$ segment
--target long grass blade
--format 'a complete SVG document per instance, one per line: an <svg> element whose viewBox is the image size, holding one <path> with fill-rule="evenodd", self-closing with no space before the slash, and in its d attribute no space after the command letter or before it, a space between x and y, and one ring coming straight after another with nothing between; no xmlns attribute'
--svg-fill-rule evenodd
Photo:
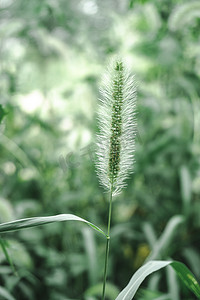
<svg viewBox="0 0 200 300"><path fill-rule="evenodd" d="M100 228L88 221L75 215L71 214L61 214L59 215L43 217L37 217L21 219L13 221L0 224L0 233L6 232L19 230L32 227L39 226L56 222L71 221L78 221L83 222L87 224L94 229L105 236L107 235Z"/></svg>
<svg viewBox="0 0 200 300"><path fill-rule="evenodd" d="M153 249L151 254L148 256L147 261L150 261L158 259L162 259L162 251L169 247L170 243L172 240L178 226L184 222L184 217L180 215L175 215L170 219L165 228L164 231L159 239L155 242L154 243Z"/></svg>
<svg viewBox="0 0 200 300"><path fill-rule="evenodd" d="M188 288L200 299L200 286L194 276L188 268L182 263L175 261L150 261L139 269L133 276L128 284L121 292L116 299L117 300L132 300L138 289L141 284L147 276L156 271L170 265Z"/></svg>

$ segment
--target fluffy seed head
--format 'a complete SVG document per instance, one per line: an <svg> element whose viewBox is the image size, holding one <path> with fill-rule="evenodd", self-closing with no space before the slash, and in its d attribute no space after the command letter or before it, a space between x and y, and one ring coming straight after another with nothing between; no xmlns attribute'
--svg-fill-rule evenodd
<svg viewBox="0 0 200 300"><path fill-rule="evenodd" d="M102 86L100 90L101 95L98 114L99 126L99 133L97 136L97 171L101 184L108 190L112 190L114 195L118 194L125 185L125 180L132 170L133 166L135 144L136 126L136 120L135 116L136 112L136 87L133 76L131 76L124 64L121 60L117 60L112 63L104 77Z"/></svg>

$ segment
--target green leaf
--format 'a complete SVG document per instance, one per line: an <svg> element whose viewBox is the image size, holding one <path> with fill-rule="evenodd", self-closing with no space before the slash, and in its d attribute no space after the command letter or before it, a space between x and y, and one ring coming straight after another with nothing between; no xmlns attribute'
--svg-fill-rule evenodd
<svg viewBox="0 0 200 300"><path fill-rule="evenodd" d="M20 230L26 228L28 228L47 224L56 222L71 221L80 221L85 223L105 236L107 235L100 229L100 228L86 220L75 215L69 214L61 214L59 215L43 217L37 217L21 219L13 221L0 224L0 233L11 231Z"/></svg>
<svg viewBox="0 0 200 300"><path fill-rule="evenodd" d="M176 272L177 274L187 287L196 295L199 300L200 298L200 286L196 279L190 270L182 263L175 261L174 261L170 264Z"/></svg>
<svg viewBox="0 0 200 300"><path fill-rule="evenodd" d="M164 231L158 241L154 242L154 244L152 252L147 259L150 261L154 260L155 259L162 259L161 255L163 250L166 250L169 246L172 239L175 233L177 228L180 224L184 222L184 217L180 215L175 215L170 219L165 228Z"/></svg>
<svg viewBox="0 0 200 300"><path fill-rule="evenodd" d="M16 300L5 288L1 287L0 288L0 297L1 299L10 300Z"/></svg>
<svg viewBox="0 0 200 300"><path fill-rule="evenodd" d="M0 105L0 124L3 118L7 113L3 108L1 104Z"/></svg>
<svg viewBox="0 0 200 300"><path fill-rule="evenodd" d="M190 213L190 209L191 205L190 204L192 197L192 182L190 173L188 168L184 165L180 167L180 176L181 194L182 198L184 207L184 212L186 216Z"/></svg>
<svg viewBox="0 0 200 300"><path fill-rule="evenodd" d="M10 257L6 248L6 245L4 240L0 238L0 244L6 258L12 269L14 274L17 274L15 268L11 257Z"/></svg>
<svg viewBox="0 0 200 300"><path fill-rule="evenodd" d="M130 0L129 4L129 8L133 8L134 4L134 0Z"/></svg>
<svg viewBox="0 0 200 300"><path fill-rule="evenodd" d="M145 278L152 273L156 271L169 265L175 270L177 274L182 280L189 289L200 299L200 286L194 276L186 266L182 263L175 261L151 261L141 267L133 276L128 284L117 297L116 300L132 300L139 287Z"/></svg>
<svg viewBox="0 0 200 300"><path fill-rule="evenodd" d="M133 295L134 296L140 285L147 276L156 271L170 264L170 261L151 261L149 262L137 270L136 272L131 279L128 285L122 291L118 296L116 299L117 300L132 300Z"/></svg>

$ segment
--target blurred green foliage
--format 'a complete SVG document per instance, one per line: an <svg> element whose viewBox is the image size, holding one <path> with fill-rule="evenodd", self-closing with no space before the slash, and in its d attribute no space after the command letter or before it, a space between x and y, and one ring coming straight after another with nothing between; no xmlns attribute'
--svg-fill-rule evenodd
<svg viewBox="0 0 200 300"><path fill-rule="evenodd" d="M128 187L114 203L107 295L108 299L114 299L118 293L128 282L133 273L148 259L166 259L171 258L182 261L200 278L200 134L200 87L199 83L200 71L199 39L200 23L200 1L153 0L149 1L93 0L45 1L0 0L0 122L0 187L0 222L26 217L49 215L60 213L72 213L89 220L102 228L106 228L108 208L107 197L99 186L93 163L95 135L97 129L96 114L99 80L108 61L114 54L119 54L126 60L138 83L138 130L134 173L128 183ZM55 224L3 235L4 244L16 270L15 274L2 249L0 253L0 299L45 299L52 300L81 299L90 300L99 299L103 272L105 244L103 238L81 224ZM137 295L138 300L158 299L175 300L195 299L173 274L168 272L152 275Z"/></svg>

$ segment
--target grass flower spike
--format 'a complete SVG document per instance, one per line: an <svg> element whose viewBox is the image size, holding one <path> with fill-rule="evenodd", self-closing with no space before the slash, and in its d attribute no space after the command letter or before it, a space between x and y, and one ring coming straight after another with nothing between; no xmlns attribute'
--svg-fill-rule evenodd
<svg viewBox="0 0 200 300"><path fill-rule="evenodd" d="M110 240L111 215L112 213L112 197L120 192L125 185L125 180L132 170L133 166L135 144L136 126L135 112L136 108L136 87L133 78L125 67L122 61L118 59L111 64L104 78L102 88L100 89L101 95L98 115L100 132L97 137L97 169L101 184L110 192L109 209L107 231L107 236L105 260L103 280L102 300L105 300L105 296L107 272L109 252Z"/></svg>
<svg viewBox="0 0 200 300"><path fill-rule="evenodd" d="M124 64L121 60L117 60L110 65L107 73L104 78L102 86L100 90L101 95L98 115L100 132L97 137L97 168L100 181L107 191L112 191L113 196L114 195L118 194L125 185L125 181L133 168L136 128L136 120L135 116L136 112L136 87L133 76L131 76Z"/></svg>

